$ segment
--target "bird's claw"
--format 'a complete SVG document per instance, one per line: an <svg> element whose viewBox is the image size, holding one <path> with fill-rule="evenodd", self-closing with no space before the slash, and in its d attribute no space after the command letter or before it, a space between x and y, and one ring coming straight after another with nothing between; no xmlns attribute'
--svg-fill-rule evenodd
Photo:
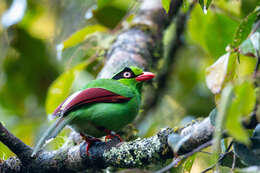
<svg viewBox="0 0 260 173"><path fill-rule="evenodd" d="M106 143L108 139L118 138L120 141L121 143L123 141L121 137L117 134L110 134L105 137L105 141Z"/></svg>
<svg viewBox="0 0 260 173"><path fill-rule="evenodd" d="M101 142L101 140L97 138L86 136L84 134L80 133L80 134L86 143L87 144L86 149L86 153L89 157L90 156L89 151L90 148L93 143L97 142Z"/></svg>

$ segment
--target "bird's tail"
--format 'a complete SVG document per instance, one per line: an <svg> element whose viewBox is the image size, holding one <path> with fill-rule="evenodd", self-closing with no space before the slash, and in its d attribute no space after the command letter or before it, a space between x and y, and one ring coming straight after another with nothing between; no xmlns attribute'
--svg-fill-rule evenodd
<svg viewBox="0 0 260 173"><path fill-rule="evenodd" d="M47 142L47 141L52 139L56 137L63 128L72 120L72 116L67 116L65 117L61 117L56 120L47 130L40 139L37 144L34 148L33 152L31 156L35 156L35 155Z"/></svg>

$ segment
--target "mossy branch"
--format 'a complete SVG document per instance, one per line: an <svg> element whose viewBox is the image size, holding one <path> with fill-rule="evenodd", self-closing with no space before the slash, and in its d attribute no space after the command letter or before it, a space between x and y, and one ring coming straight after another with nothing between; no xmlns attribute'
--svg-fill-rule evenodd
<svg viewBox="0 0 260 173"><path fill-rule="evenodd" d="M167 142L168 136L174 132L170 127L162 130L155 136L148 138L139 138L133 141L119 143L117 139L106 142L98 142L93 144L89 151L89 155L86 154L86 143L84 142L76 146L66 148L62 148L56 151L46 152L48 151L41 151L34 157L20 157L20 160L12 158L0 163L0 168L5 172L79 172L89 168L103 169L110 166L121 168L132 168L143 167L153 163L165 162L165 160L173 157L173 153ZM189 135L190 136L186 143L184 143L179 154L186 153L190 151L211 139L214 129L207 117L203 122L196 122L182 129L177 130L182 137ZM32 153L27 151L28 147L21 141L13 138L6 138L4 141L10 143L6 146L11 147L13 142L16 141L16 145L25 146L18 152L14 149L14 153L18 154L19 152ZM3 140L2 136L11 135L5 128L4 126L0 126L1 135L0 139ZM26 163L22 162L26 159Z"/></svg>

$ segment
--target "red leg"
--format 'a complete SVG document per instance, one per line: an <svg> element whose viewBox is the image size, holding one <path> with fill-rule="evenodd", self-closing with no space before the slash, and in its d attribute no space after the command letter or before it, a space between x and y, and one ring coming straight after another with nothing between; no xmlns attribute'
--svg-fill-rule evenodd
<svg viewBox="0 0 260 173"><path fill-rule="evenodd" d="M90 147L91 147L92 144L96 142L100 142L101 140L97 138L86 136L84 134L80 133L81 137L84 139L87 144L86 149L86 153L89 157L89 152L88 152Z"/></svg>
<svg viewBox="0 0 260 173"><path fill-rule="evenodd" d="M117 134L115 134L115 133L111 131L106 129L105 131L108 135L105 137L105 141L106 143L108 139L112 139L116 137L120 140L121 143L123 141L121 137Z"/></svg>

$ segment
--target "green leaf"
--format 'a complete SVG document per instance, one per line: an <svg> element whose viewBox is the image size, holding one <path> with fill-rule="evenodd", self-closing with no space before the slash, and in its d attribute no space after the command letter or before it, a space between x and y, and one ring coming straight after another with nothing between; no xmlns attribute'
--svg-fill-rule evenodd
<svg viewBox="0 0 260 173"><path fill-rule="evenodd" d="M207 10L211 4L212 0L207 0L206 7Z"/></svg>
<svg viewBox="0 0 260 173"><path fill-rule="evenodd" d="M54 58L50 52L51 52L45 42L42 40L33 36L26 30L17 26L15 29L15 39L10 39L9 41L10 47L4 58L0 58L0 76L6 76L3 81L3 78L0 79L0 105L7 109L11 111L18 116L23 116L29 111L26 107L26 98L31 97L36 97L37 103L34 105L44 105L44 101L46 97L46 94L48 87L51 83L58 75L57 67L54 65L53 60Z"/></svg>
<svg viewBox="0 0 260 173"><path fill-rule="evenodd" d="M260 163L260 156L256 154L252 148L240 143L235 142L233 146L234 148L234 152L236 155L237 156L241 159L242 163L243 163L250 166L253 165L259 165ZM259 146L259 143L258 144ZM258 149L259 151L259 148Z"/></svg>
<svg viewBox="0 0 260 173"><path fill-rule="evenodd" d="M214 157L215 160L217 160L220 152L221 142L221 138L223 133L225 122L225 121L229 107L232 102L233 91L234 89L232 85L230 84L223 89L223 90L221 94L221 98L220 103L218 106L218 109L216 121L216 129L214 135L214 139L215 141L213 145Z"/></svg>
<svg viewBox="0 0 260 173"><path fill-rule="evenodd" d="M67 39L63 42L63 49L67 48L72 47L80 43L85 40L86 36L87 36L96 32L103 32L107 31L107 28L103 27L105 26L97 25L90 25L92 26L87 26L84 28L78 31L73 34Z"/></svg>
<svg viewBox="0 0 260 173"><path fill-rule="evenodd" d="M246 115L250 114L254 107L256 100L256 95L254 90L254 86L251 82L246 81L241 84L242 85L235 86L235 97L232 102L231 106L229 108L227 115L226 124L226 128L229 134L234 137L238 141L243 143L248 144L249 140L248 139L248 134L243 127L241 123L241 118Z"/></svg>
<svg viewBox="0 0 260 173"><path fill-rule="evenodd" d="M103 56L105 52L111 45L114 40L115 36L104 32L90 35L81 43L75 46L64 49L61 53L63 54L58 54L58 57L63 61L61 62L66 64L69 62L70 67L72 67L89 58L99 56L97 57L103 58ZM94 67L95 71L99 69L99 68ZM101 60L102 59L97 59L97 62ZM93 69L90 71L93 72Z"/></svg>
<svg viewBox="0 0 260 173"><path fill-rule="evenodd" d="M204 0L199 0L199 3L202 9L203 11L204 9Z"/></svg>
<svg viewBox="0 0 260 173"><path fill-rule="evenodd" d="M188 20L188 32L189 36L194 42L195 43L199 45L206 50L207 50L204 37L205 30L207 23L207 18L210 16L206 15L206 17L201 10L199 6L200 5L196 5L192 11L191 13L190 20Z"/></svg>
<svg viewBox="0 0 260 173"><path fill-rule="evenodd" d="M207 17L207 22L204 33L204 38L207 49L211 55L215 57L216 58L222 55L226 52L226 48L232 41L233 37L232 37L234 32L238 25L238 22L221 13L215 13L211 14L209 10Z"/></svg>
<svg viewBox="0 0 260 173"><path fill-rule="evenodd" d="M210 112L209 116L211 124L214 126L216 125L217 109L215 108Z"/></svg>
<svg viewBox="0 0 260 173"><path fill-rule="evenodd" d="M255 12L250 13L245 19L244 18L237 28L233 39L232 46L232 47L236 48L247 38L251 31L254 23L256 21L258 14L259 16L260 8L257 8L253 11Z"/></svg>
<svg viewBox="0 0 260 173"><path fill-rule="evenodd" d="M88 65L86 62L84 62L74 67L60 75L51 85L49 88L47 95L45 109L47 114L51 114L55 109L58 106L68 97L71 91L72 86L74 81L76 77L79 73L81 71Z"/></svg>
<svg viewBox="0 0 260 173"><path fill-rule="evenodd" d="M241 162L241 159L238 158L234 160L234 154L233 152L229 152L228 154L226 153L224 158L221 160L220 165L222 166L231 168L234 163L233 163L235 160L235 164L236 168L244 168L245 166L246 165ZM227 138L225 138L225 140L230 140ZM232 145L233 147L233 144Z"/></svg>
<svg viewBox="0 0 260 173"><path fill-rule="evenodd" d="M237 106L240 105L236 102L233 102L231 106L228 113L226 123L226 128L230 136L234 137L237 140L243 143L249 144L248 143L248 135L246 131L244 129L241 124L241 118L242 114L238 111L239 107Z"/></svg>
<svg viewBox="0 0 260 173"><path fill-rule="evenodd" d="M168 13L170 8L171 0L162 0L162 5L166 12L167 13Z"/></svg>
<svg viewBox="0 0 260 173"><path fill-rule="evenodd" d="M240 56L241 62L238 66L237 64L237 68L236 72L237 76L241 79L246 78L250 78L252 75L252 73L254 70L257 60L256 58L252 58L252 57L245 56L241 54Z"/></svg>
<svg viewBox="0 0 260 173"><path fill-rule="evenodd" d="M104 0L100 0L99 2L98 0L98 8L94 10L93 9L93 14L96 20L101 24L112 29L116 27L123 18L124 18L128 11L134 3L134 1L132 0L114 0L112 1L110 0L108 4L108 2Z"/></svg>
<svg viewBox="0 0 260 173"><path fill-rule="evenodd" d="M239 50L241 54L249 56L257 57L257 51L259 54L260 44L260 33L258 32L256 32L254 33L240 45Z"/></svg>
<svg viewBox="0 0 260 173"><path fill-rule="evenodd" d="M108 3L112 1L110 0L97 0L97 4L98 8L102 8L108 4Z"/></svg>
<svg viewBox="0 0 260 173"><path fill-rule="evenodd" d="M246 16L255 9L256 6L260 5L260 1L258 0L241 0L241 10L240 10L244 18Z"/></svg>
<svg viewBox="0 0 260 173"><path fill-rule="evenodd" d="M256 94L254 88L254 84L251 82L246 81L240 85L236 86L235 89L235 93L237 98L236 99L239 103L239 109L242 114L247 115L251 113L255 105L256 99Z"/></svg>
<svg viewBox="0 0 260 173"><path fill-rule="evenodd" d="M220 166L219 165L218 170L217 172L224 173L228 173L232 172L231 168Z"/></svg>
<svg viewBox="0 0 260 173"><path fill-rule="evenodd" d="M196 157L196 154L193 154L193 155L186 159L184 163L183 164L183 168L182 172L186 172L190 173L194 162Z"/></svg>
<svg viewBox="0 0 260 173"><path fill-rule="evenodd" d="M209 11L208 10L207 15L204 15L202 10L200 8L198 4L194 9L191 14L190 20L188 22L188 33L194 43L199 45L212 56L212 57L217 58L226 53L226 49L227 45L231 43L233 39L233 34L236 29L238 25L238 22L225 15L221 13L214 13L213 11Z"/></svg>

